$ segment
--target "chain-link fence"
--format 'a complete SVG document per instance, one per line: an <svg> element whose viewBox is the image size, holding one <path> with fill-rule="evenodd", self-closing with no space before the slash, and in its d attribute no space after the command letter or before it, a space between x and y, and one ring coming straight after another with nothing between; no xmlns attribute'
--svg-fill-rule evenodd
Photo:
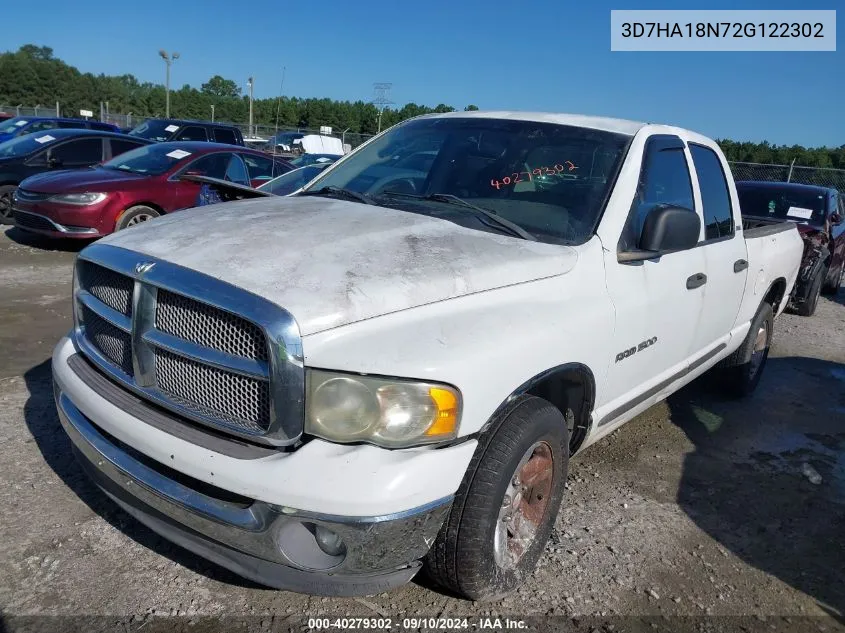
<svg viewBox="0 0 845 633"><path fill-rule="evenodd" d="M245 138L268 140L276 134L283 132L297 132L305 134L320 134L320 128L313 128L265 125L261 124L254 124L251 130L248 123L222 121L218 120L214 122L237 126ZM42 106L26 106L20 105L14 106L0 104L0 114L7 114L24 117L51 116L63 116L73 118L82 118L79 111L70 112L64 111L59 102L50 107ZM93 119L100 120L117 126L122 129L129 130L151 117L139 116L132 113L117 113L99 110L91 110ZM344 145L354 148L360 145L373 136L373 135L333 130L332 136L340 138Z"/></svg>
<svg viewBox="0 0 845 633"><path fill-rule="evenodd" d="M841 191L845 191L845 170L829 168L810 167L791 165L781 165L735 162L729 163L735 180L767 181L790 182L823 186L836 188Z"/></svg>

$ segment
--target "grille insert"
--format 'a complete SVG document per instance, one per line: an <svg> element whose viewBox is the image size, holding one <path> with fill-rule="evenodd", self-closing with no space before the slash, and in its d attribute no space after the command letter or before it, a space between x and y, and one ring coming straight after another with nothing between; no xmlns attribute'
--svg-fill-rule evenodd
<svg viewBox="0 0 845 633"><path fill-rule="evenodd" d="M199 345L237 356L260 361L268 361L266 340L261 330L251 322L231 313L160 288L158 295L156 313L156 329Z"/></svg>
<svg viewBox="0 0 845 633"><path fill-rule="evenodd" d="M131 344L130 335L111 324L86 307L81 306L82 315L86 338L98 349L103 356L128 376L133 376Z"/></svg>
<svg viewBox="0 0 845 633"><path fill-rule="evenodd" d="M194 361L162 349L155 349L156 373L158 388L171 400L193 413L237 427L251 433L264 433L269 427L270 398L268 382L244 376Z"/></svg>
<svg viewBox="0 0 845 633"><path fill-rule="evenodd" d="M79 271L81 287L86 290L110 308L127 316L131 316L132 308L133 280L126 276L87 261L81 261Z"/></svg>
<svg viewBox="0 0 845 633"><path fill-rule="evenodd" d="M56 229L48 220L41 216L15 210L13 213L13 217L16 225L23 228L27 228L35 230L56 231Z"/></svg>

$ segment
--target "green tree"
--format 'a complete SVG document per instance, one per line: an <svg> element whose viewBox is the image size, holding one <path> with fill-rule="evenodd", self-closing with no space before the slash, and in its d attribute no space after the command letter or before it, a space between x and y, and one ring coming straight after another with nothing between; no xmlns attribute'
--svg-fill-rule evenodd
<svg viewBox="0 0 845 633"><path fill-rule="evenodd" d="M475 105L471 104L469 105L467 105L464 109L464 111L478 111L479 109L479 107Z"/></svg>
<svg viewBox="0 0 845 633"><path fill-rule="evenodd" d="M201 88L201 92L208 95L219 97L239 97L241 90L234 80L226 79L219 75L215 75L207 82L202 84Z"/></svg>

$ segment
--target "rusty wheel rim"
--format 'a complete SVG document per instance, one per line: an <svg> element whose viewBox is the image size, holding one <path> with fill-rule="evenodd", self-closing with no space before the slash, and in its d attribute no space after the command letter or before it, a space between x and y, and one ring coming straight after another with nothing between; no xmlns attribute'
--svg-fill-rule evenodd
<svg viewBox="0 0 845 633"><path fill-rule="evenodd" d="M761 367L767 351L768 345L768 322L764 322L759 329L757 333L750 361L750 370L751 378L755 376Z"/></svg>
<svg viewBox="0 0 845 633"><path fill-rule="evenodd" d="M513 569L527 552L535 540L538 531L547 513L552 490L554 467L553 453L549 444L542 441L534 444L526 451L512 475L502 501L494 534L494 556L496 564L503 569Z"/></svg>

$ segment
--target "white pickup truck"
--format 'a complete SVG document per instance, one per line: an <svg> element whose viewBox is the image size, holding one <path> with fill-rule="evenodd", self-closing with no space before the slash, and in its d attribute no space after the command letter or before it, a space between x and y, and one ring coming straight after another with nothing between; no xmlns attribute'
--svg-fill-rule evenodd
<svg viewBox="0 0 845 633"><path fill-rule="evenodd" d="M110 236L80 252L74 276L75 327L53 352L55 392L60 418L82 466L105 492L139 521L187 549L267 586L324 595L373 594L409 581L424 564L431 579L472 599L490 599L511 590L536 566L561 504L569 458L714 366L725 376L725 388L743 395L757 386L771 342L774 318L784 307L797 275L803 244L792 222L743 231L735 186L724 156L711 139L674 127L583 116L503 112L429 115L399 124L343 158L293 197L247 200L180 212Z"/></svg>

